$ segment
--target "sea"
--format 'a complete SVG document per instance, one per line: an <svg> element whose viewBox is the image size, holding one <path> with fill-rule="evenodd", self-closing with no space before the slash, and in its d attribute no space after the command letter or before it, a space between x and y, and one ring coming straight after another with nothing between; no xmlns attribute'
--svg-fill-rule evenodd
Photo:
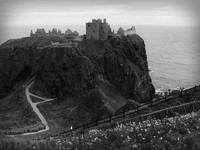
<svg viewBox="0 0 200 150"><path fill-rule="evenodd" d="M200 27L194 27L172 26L135 26L137 34L143 38L145 42L147 56L149 69L153 84L157 91L164 91L170 89L184 88L188 88L192 87L196 85L200 85L200 40L199 42L200 34ZM36 30L36 28L41 28L43 26L37 27L29 27L9 27L5 28L1 37L0 38L0 43L2 43L9 39L24 37L29 35L31 29ZM77 30L81 34L85 34L85 27L80 25L70 25L66 26L53 26L60 29L64 32L68 27L72 30ZM129 28L132 26L122 25L110 26L116 31L121 26L125 29ZM45 26L43 27L47 30L53 28L52 26Z"/></svg>

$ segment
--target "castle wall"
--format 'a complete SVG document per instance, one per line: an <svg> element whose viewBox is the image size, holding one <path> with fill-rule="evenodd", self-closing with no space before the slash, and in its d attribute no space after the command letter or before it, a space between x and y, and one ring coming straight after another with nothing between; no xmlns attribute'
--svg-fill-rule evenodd
<svg viewBox="0 0 200 150"><path fill-rule="evenodd" d="M99 40L99 23L86 23L86 38L89 39L94 39Z"/></svg>
<svg viewBox="0 0 200 150"><path fill-rule="evenodd" d="M108 36L109 27L107 23L102 23L100 27L100 39L105 40L109 37Z"/></svg>
<svg viewBox="0 0 200 150"><path fill-rule="evenodd" d="M132 27L131 28L124 31L124 34L125 36L129 35L136 34L136 31L134 26Z"/></svg>
<svg viewBox="0 0 200 150"><path fill-rule="evenodd" d="M103 23L101 19L95 20L96 19L92 19L92 22L86 23L86 38L89 39L101 40L105 40L108 39L109 31L111 30L110 27L106 21L106 19L103 20Z"/></svg>
<svg viewBox="0 0 200 150"><path fill-rule="evenodd" d="M124 35L126 36L129 35L136 34L135 30L126 30L128 31L124 31Z"/></svg>

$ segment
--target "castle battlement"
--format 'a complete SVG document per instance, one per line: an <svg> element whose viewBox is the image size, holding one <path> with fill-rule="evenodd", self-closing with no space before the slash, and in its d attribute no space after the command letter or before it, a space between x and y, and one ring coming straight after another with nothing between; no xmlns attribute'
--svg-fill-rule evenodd
<svg viewBox="0 0 200 150"><path fill-rule="evenodd" d="M106 40L110 37L121 37L129 35L136 34L136 30L134 26L126 30L120 27L116 34L114 33L114 29L112 32L110 26L107 22L105 18L104 18L102 22L102 19L92 19L92 21L86 23L86 36L85 34L82 38L98 40ZM32 30L31 31L30 36L33 37L55 36L63 37L69 40L73 40L77 38L79 35L80 34L76 31L72 31L69 29L68 29L63 33L62 34L61 30L54 28L50 31L46 32L45 29L41 28L39 30L38 28L34 34Z"/></svg>
<svg viewBox="0 0 200 150"><path fill-rule="evenodd" d="M109 34L113 33L111 31L110 25L106 22L106 18L105 20L104 18L102 23L102 19L92 19L92 22L90 22L86 23L86 38L89 39L101 40L105 40L108 39Z"/></svg>

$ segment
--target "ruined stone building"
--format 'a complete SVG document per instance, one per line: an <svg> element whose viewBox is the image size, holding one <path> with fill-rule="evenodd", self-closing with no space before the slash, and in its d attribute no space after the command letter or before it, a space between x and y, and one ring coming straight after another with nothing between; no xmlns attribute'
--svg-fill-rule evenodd
<svg viewBox="0 0 200 150"><path fill-rule="evenodd" d="M68 39L74 39L80 34L76 31L74 31L72 32L69 28L66 32L65 30L65 33L62 33L60 29L54 28L53 29L48 31L47 33L44 28L39 28L41 29L36 29L36 31L37 32L33 33L32 29L30 35L32 37L42 37L46 36L53 37L64 37Z"/></svg>
<svg viewBox="0 0 200 150"><path fill-rule="evenodd" d="M117 32L117 35L120 36L124 36L124 29L121 27L120 27Z"/></svg>
<svg viewBox="0 0 200 150"><path fill-rule="evenodd" d="M65 34L62 34L61 30L56 28L53 28L51 32L49 29L48 36L63 36Z"/></svg>
<svg viewBox="0 0 200 150"><path fill-rule="evenodd" d="M79 35L80 34L76 31L72 31L69 29L68 29L63 33L62 34L61 30L54 28L48 32L46 33L45 29L41 28L36 30L35 34L31 29L30 37L41 37L45 36L54 37L54 36L58 37L62 37L68 40L75 40L75 42L78 38L78 42L81 39L89 39L102 40L106 40L110 37L121 37L129 35L136 34L136 31L134 26L126 30L120 27L116 34L114 33L114 29L112 32L110 26L106 21L106 19L98 19L92 19L92 22L87 22L86 25L86 35L80 38Z"/></svg>
<svg viewBox="0 0 200 150"><path fill-rule="evenodd" d="M136 34L136 30L134 26L132 26L132 27L124 31L124 35L126 36L129 35Z"/></svg>
<svg viewBox="0 0 200 150"><path fill-rule="evenodd" d="M70 39L74 39L79 36L79 33L76 31L72 31L69 29L68 28L65 32L65 38Z"/></svg>
<svg viewBox="0 0 200 150"><path fill-rule="evenodd" d="M30 35L32 38L33 36L40 37L46 36L46 33L44 28L40 28L42 29L37 29L35 33L33 33L32 29Z"/></svg>
<svg viewBox="0 0 200 150"><path fill-rule="evenodd" d="M117 35L116 36L120 37L130 35L136 34L136 30L134 26L132 26L132 27L126 30L124 30L121 26L117 32Z"/></svg>
<svg viewBox="0 0 200 150"><path fill-rule="evenodd" d="M108 39L108 37L111 33L112 34L110 26L106 21L106 19L103 19L103 23L101 19L92 19L92 22L90 22L86 23L86 39L104 40Z"/></svg>

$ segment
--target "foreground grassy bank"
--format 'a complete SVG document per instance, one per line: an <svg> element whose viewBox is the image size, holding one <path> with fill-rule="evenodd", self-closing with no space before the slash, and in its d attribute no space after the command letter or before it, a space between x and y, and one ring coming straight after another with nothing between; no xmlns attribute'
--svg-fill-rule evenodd
<svg viewBox="0 0 200 150"><path fill-rule="evenodd" d="M29 150L33 149L38 150L52 150L77 149L109 149L113 150L120 149L138 149L143 150L156 149L154 150L167 149L185 150L194 149L200 149L200 113L198 112L184 115L178 115L174 117L169 118L157 119L150 118L144 121L138 122L130 122L123 124L118 124L115 128L101 129L93 129L88 131L83 135L77 135L73 133L69 136L65 137L61 136L56 138L50 137L49 139L41 141L32 141L25 143L17 143L13 141L7 140L1 140L0 145L0 150Z"/></svg>
<svg viewBox="0 0 200 150"><path fill-rule="evenodd" d="M155 105L144 107L142 111L138 112L118 121L111 121L115 124L108 123L101 126L97 126L93 129L89 128L84 130L84 134L81 134L76 131L65 134L60 134L60 130L52 132L52 128L49 132L42 135L36 135L32 137L26 136L21 136L7 137L0 133L0 150L25 150L34 149L39 150L47 149L45 150L61 149L110 149L145 149L181 149L179 150L199 149L200 137L200 114L198 111L200 108L200 92L199 88L192 88L184 92L180 91L174 95L169 95L164 99L163 103L159 103L159 105ZM47 119L49 123L49 117L55 114L54 110L51 114L48 113ZM141 117L143 113L152 114L145 117ZM40 108L44 115L47 111L41 107ZM133 118L139 116L138 120ZM44 107L48 109L52 107ZM60 116L60 114L56 114L56 116ZM63 110L67 108L64 106Z"/></svg>

